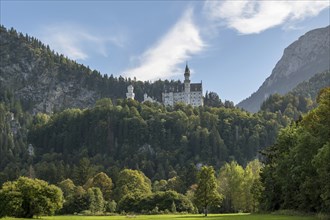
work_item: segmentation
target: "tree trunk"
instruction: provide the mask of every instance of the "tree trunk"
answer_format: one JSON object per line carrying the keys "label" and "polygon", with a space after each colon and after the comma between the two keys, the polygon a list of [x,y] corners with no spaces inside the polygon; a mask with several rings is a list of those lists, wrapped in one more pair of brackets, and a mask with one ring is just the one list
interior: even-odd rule
{"label": "tree trunk", "polygon": [[208,211],[207,212],[207,207],[204,207],[204,216],[207,217]]}

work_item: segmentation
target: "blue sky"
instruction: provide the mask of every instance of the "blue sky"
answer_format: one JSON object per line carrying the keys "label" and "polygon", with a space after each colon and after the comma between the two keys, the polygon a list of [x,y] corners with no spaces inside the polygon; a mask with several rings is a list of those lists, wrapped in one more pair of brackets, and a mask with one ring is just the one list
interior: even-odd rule
{"label": "blue sky", "polygon": [[192,70],[192,82],[203,82],[204,91],[216,91],[222,100],[231,100],[236,104],[256,91],[265,79],[270,75],[273,68],[282,55],[285,48],[309,30],[329,25],[329,0],[311,1],[252,1],[134,1],[17,1],[1,0],[1,24],[8,28],[13,27],[19,31],[36,37],[58,52],[104,74],[122,75],[143,80],[168,79],[183,79],[183,73],[186,61]]}

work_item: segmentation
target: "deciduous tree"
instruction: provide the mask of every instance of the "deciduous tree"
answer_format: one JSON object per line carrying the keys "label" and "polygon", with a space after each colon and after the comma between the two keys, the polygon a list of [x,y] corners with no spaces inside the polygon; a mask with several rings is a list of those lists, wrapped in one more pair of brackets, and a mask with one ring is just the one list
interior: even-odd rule
{"label": "deciduous tree", "polygon": [[110,196],[113,185],[112,183],[112,179],[106,174],[102,172],[99,173],[94,176],[94,177],[89,179],[85,185],[86,190],[87,189],[93,187],[98,187],[101,191],[105,200],[108,201],[110,201]]}
{"label": "deciduous tree", "polygon": [[20,177],[17,181],[9,182],[4,183],[0,191],[0,216],[10,216],[28,218],[33,218],[33,216],[48,215],[53,215],[57,209],[58,210],[62,207],[63,203],[63,194],[60,188],[59,188],[54,185],[50,185],[46,182],[41,180],[36,179],[32,179],[25,177]]}
{"label": "deciduous tree", "polygon": [[133,196],[138,195],[146,195],[151,194],[151,182],[141,171],[128,169],[123,169],[119,174],[118,179],[116,184],[117,188],[115,193],[117,201],[118,201],[122,198],[127,195]]}

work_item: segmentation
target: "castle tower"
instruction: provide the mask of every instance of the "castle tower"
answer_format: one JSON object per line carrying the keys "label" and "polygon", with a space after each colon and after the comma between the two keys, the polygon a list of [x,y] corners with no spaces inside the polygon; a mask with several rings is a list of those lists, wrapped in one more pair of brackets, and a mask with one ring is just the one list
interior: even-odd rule
{"label": "castle tower", "polygon": [[184,76],[185,80],[184,81],[184,94],[185,102],[186,104],[190,104],[190,78],[189,80],[190,76],[190,71],[188,66],[186,63],[186,66]]}
{"label": "castle tower", "polygon": [[127,99],[133,99],[134,101],[135,93],[132,91],[134,91],[134,87],[131,85],[130,84],[127,88],[128,93],[127,91],[126,95]]}

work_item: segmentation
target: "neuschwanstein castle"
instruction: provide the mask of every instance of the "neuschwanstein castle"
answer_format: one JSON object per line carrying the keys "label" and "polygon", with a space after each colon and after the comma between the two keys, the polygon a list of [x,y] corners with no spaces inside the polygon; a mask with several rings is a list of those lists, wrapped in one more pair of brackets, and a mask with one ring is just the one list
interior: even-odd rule
{"label": "neuschwanstein castle", "polygon": [[[179,84],[177,87],[173,88],[169,88],[165,90],[162,94],[162,103],[167,106],[174,106],[176,103],[181,102],[192,105],[194,107],[203,106],[203,97],[202,82],[200,83],[190,83],[190,71],[188,66],[187,64],[185,69],[184,76],[184,83]],[[128,91],[126,94],[127,98],[135,99],[134,98],[135,95],[133,91],[134,89],[132,85],[128,86]],[[154,101],[152,98],[147,96],[147,94],[144,94],[144,101]]]}

